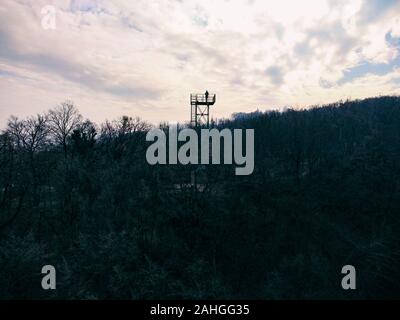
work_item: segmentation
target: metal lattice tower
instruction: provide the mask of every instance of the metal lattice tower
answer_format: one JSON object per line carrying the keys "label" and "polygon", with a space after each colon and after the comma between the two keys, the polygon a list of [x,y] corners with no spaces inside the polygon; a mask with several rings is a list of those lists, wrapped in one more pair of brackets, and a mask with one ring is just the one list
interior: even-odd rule
{"label": "metal lattice tower", "polygon": [[190,100],[191,106],[191,126],[198,127],[205,126],[209,127],[210,119],[209,117],[210,113],[210,106],[214,105],[216,101],[216,94],[210,94],[209,95],[207,91],[206,94],[191,94]]}

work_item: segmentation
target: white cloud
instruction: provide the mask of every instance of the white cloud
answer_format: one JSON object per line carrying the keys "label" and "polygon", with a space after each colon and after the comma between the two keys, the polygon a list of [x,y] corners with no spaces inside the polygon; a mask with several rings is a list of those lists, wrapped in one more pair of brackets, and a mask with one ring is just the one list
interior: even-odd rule
{"label": "white cloud", "polygon": [[[381,2],[356,0],[349,1],[317,0],[292,1],[254,0],[195,0],[175,1],[119,0],[113,1],[93,0],[53,1],[57,11],[57,30],[45,30],[41,28],[41,8],[48,4],[49,0],[29,1],[15,1],[7,0],[0,3],[0,95],[2,103],[0,107],[0,126],[10,114],[28,115],[52,107],[55,103],[68,98],[74,100],[85,115],[99,122],[123,114],[137,114],[155,123],[164,120],[186,120],[189,114],[188,97],[192,91],[215,91],[220,96],[212,115],[222,117],[235,112],[293,104],[300,105],[328,102],[347,97],[353,93],[355,97],[370,96],[379,93],[400,93],[393,84],[396,60],[399,56],[399,48],[388,44],[386,35],[391,31],[391,37],[399,37],[399,22],[400,2],[386,1],[384,7]],[[393,64],[393,71],[382,75],[365,74],[338,84],[352,68],[364,62],[372,64]],[[372,6],[377,14],[371,16]]]}

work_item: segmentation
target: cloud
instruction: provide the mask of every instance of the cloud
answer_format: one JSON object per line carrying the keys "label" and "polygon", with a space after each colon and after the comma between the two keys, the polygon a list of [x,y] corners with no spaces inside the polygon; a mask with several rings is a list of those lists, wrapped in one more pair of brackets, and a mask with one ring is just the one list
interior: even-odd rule
{"label": "cloud", "polygon": [[[15,33],[15,22],[7,19],[2,19],[0,23],[0,40],[2,44],[0,48],[0,58],[10,63],[14,63],[28,65],[41,72],[53,73],[76,84],[85,86],[96,91],[101,91],[120,96],[142,98],[159,98],[163,91],[152,84],[146,85],[141,83],[137,84],[130,81],[125,81],[121,75],[115,74],[111,74],[111,70],[106,68],[106,66],[98,66],[94,64],[89,60],[82,59],[79,53],[79,48],[71,48],[71,43],[60,43],[60,47],[52,47],[53,43],[52,39],[45,39],[44,44],[26,43],[24,38],[22,41],[14,37]],[[83,8],[89,11],[89,1]],[[34,40],[40,41],[39,36],[33,36]],[[46,44],[46,40],[50,41]]]}
{"label": "cloud", "polygon": [[338,82],[339,85],[346,83],[351,82],[355,79],[364,77],[364,76],[372,74],[372,75],[383,76],[389,73],[394,70],[398,67],[400,67],[400,61],[394,61],[389,64],[374,64],[366,62],[362,62],[362,63],[345,71],[342,80],[341,78]]}
{"label": "cloud", "polygon": [[360,18],[362,23],[370,23],[380,18],[387,13],[387,11],[391,10],[398,4],[398,0],[364,0],[362,8],[360,12]]}
{"label": "cloud", "polygon": [[272,66],[268,68],[267,69],[265,72],[270,78],[273,84],[278,86],[281,85],[284,81],[283,77],[284,75],[283,70],[282,72],[281,68],[274,66]]}
{"label": "cloud", "polygon": [[390,46],[392,46],[398,49],[400,49],[400,34],[398,35],[397,36],[393,30],[390,30],[386,35],[385,37],[386,41],[389,45]]}
{"label": "cloud", "polygon": [[[301,105],[329,102],[349,96],[352,89],[357,97],[373,95],[377,90],[374,82],[379,82],[379,92],[386,93],[398,92],[399,29],[400,1],[383,0],[305,0],[301,2],[289,0],[228,0],[224,1],[202,0],[169,1],[125,0],[60,0],[55,3],[57,30],[44,30],[41,26],[41,9],[49,1],[7,0],[0,3],[0,95],[2,103],[0,110],[0,126],[13,111],[22,116],[46,109],[59,100],[68,98],[76,101],[87,115],[99,121],[129,112],[143,117],[153,122],[187,120],[189,112],[188,94],[207,90],[219,94],[218,104],[213,110],[213,116],[222,117],[235,112],[292,104]],[[24,107],[29,100],[29,108]]]}

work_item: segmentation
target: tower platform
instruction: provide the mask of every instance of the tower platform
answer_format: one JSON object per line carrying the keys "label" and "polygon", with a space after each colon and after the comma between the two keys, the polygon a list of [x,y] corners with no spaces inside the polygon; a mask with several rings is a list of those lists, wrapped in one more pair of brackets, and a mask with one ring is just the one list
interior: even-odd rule
{"label": "tower platform", "polygon": [[190,98],[191,108],[191,122],[192,126],[196,127],[201,126],[199,127],[205,126],[209,127],[209,110],[210,106],[214,105],[216,101],[216,94],[191,94]]}

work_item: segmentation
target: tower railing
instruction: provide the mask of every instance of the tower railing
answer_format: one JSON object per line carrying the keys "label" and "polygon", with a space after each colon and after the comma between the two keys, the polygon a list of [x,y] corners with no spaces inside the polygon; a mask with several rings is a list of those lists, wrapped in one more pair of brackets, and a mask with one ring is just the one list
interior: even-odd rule
{"label": "tower railing", "polygon": [[191,104],[196,104],[196,103],[200,105],[211,105],[215,104],[216,100],[216,94],[209,94],[207,98],[205,94],[191,94]]}

